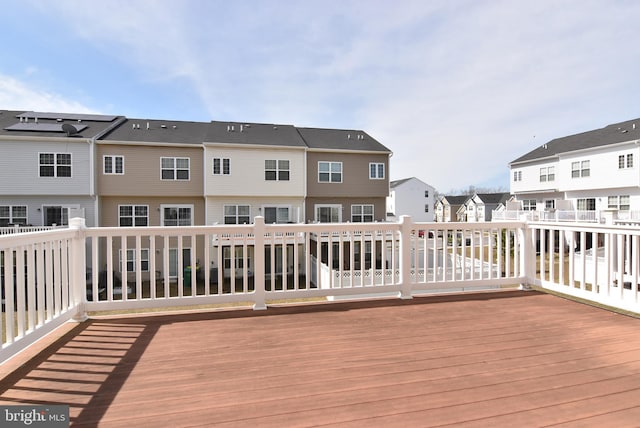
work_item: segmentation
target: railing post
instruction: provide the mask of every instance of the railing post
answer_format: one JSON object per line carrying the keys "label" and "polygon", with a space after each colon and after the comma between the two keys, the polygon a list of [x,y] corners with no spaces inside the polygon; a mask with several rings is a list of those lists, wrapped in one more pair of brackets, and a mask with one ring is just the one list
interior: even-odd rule
{"label": "railing post", "polygon": [[520,248],[520,270],[525,279],[526,283],[520,284],[519,289],[527,291],[531,290],[531,285],[535,280],[535,264],[536,246],[534,230],[525,220],[520,229],[520,240],[519,244]]}
{"label": "railing post", "polygon": [[76,308],[76,313],[71,320],[78,322],[82,322],[88,319],[86,312],[86,258],[85,231],[86,227],[84,218],[75,217],[69,220],[69,228],[77,231],[73,239],[71,246],[70,269],[71,269],[70,280],[70,297]]}
{"label": "railing post", "polygon": [[260,216],[256,216],[254,219],[254,303],[253,310],[263,310],[267,309],[265,300],[266,296],[265,285],[265,247],[264,243],[265,227],[264,217]]}
{"label": "railing post", "polygon": [[400,219],[400,229],[401,233],[400,248],[400,253],[399,257],[400,261],[400,281],[401,287],[399,297],[402,299],[412,299],[411,265],[411,234],[413,222],[412,221],[411,216],[403,215]]}

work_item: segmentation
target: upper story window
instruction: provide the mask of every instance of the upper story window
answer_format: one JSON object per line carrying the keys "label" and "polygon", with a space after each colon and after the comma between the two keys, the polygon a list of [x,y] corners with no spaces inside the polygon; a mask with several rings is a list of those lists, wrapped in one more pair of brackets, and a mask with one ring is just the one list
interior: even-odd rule
{"label": "upper story window", "polygon": [[427,190],[425,190],[425,198],[428,198],[429,196],[429,191]]}
{"label": "upper story window", "polygon": [[161,157],[161,176],[162,180],[190,180],[190,158]]}
{"label": "upper story window", "polygon": [[550,166],[548,167],[544,167],[540,168],[540,182],[554,181],[555,179],[555,168],[554,166]]}
{"label": "upper story window", "polygon": [[228,158],[213,158],[213,174],[216,175],[229,175],[230,173],[230,159]]}
{"label": "upper story window", "polygon": [[224,205],[224,224],[251,224],[250,213],[250,205]]}
{"label": "upper story window", "polygon": [[265,160],[265,180],[270,181],[289,181],[290,175],[290,164],[289,160]]}
{"label": "upper story window", "polygon": [[618,168],[620,169],[629,168],[633,168],[633,154],[628,154],[624,155],[619,155],[618,158]]}
{"label": "upper story window", "polygon": [[71,153],[39,153],[39,177],[71,177]]}
{"label": "upper story window", "polygon": [[351,222],[373,222],[374,218],[374,205],[351,205]]}
{"label": "upper story window", "polygon": [[590,160],[580,161],[572,162],[572,178],[585,177],[590,177]]}
{"label": "upper story window", "polygon": [[174,205],[169,206],[164,206],[162,211],[163,215],[163,226],[190,226],[193,224],[192,215],[192,206]]}
{"label": "upper story window", "polygon": [[103,173],[106,174],[120,174],[118,175],[124,174],[124,156],[108,155],[103,156]]}
{"label": "upper story window", "polygon": [[522,171],[514,171],[513,176],[513,181],[515,182],[522,181]]}
{"label": "upper story window", "polygon": [[337,183],[342,183],[342,169],[343,167],[342,162],[337,162],[320,161],[318,164],[318,182]]}
{"label": "upper story window", "polygon": [[0,227],[6,227],[10,225],[20,224],[23,225],[27,225],[27,206],[14,206],[4,205],[0,207]]}
{"label": "upper story window", "polygon": [[134,226],[149,226],[148,215],[148,205],[119,205],[119,226],[123,227]]}
{"label": "upper story window", "polygon": [[369,166],[369,178],[372,179],[384,179],[385,177],[385,164],[383,163],[370,163]]}

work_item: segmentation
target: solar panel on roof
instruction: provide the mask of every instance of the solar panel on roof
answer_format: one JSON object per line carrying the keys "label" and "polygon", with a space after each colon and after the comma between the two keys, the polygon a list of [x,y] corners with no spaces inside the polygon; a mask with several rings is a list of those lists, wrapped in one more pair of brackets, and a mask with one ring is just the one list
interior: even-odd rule
{"label": "solar panel on roof", "polygon": [[58,119],[79,121],[78,120],[94,121],[103,122],[110,122],[116,119],[117,116],[106,115],[88,114],[60,113],[40,112],[26,112],[16,116],[18,118],[27,118],[50,119],[54,120]]}
{"label": "solar panel on roof", "polygon": [[[29,123],[23,123],[17,123],[7,127],[3,130],[12,131],[25,131],[48,132],[67,132],[62,128],[63,124],[57,123],[37,123],[33,122]],[[87,125],[77,124],[72,125],[76,128],[77,132],[79,132],[87,128]]]}

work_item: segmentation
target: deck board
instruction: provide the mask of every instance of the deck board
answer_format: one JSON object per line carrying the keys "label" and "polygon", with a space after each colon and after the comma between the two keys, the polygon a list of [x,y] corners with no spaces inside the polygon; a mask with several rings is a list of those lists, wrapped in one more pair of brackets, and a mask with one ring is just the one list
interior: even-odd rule
{"label": "deck board", "polygon": [[95,318],[78,326],[0,382],[0,404],[69,404],[73,426],[165,426],[169,427],[242,426],[278,427],[315,426],[540,426],[636,426],[640,412],[640,320],[537,292],[506,291],[460,295],[420,297],[409,300],[388,300],[271,306],[266,312],[241,309],[177,314]]}

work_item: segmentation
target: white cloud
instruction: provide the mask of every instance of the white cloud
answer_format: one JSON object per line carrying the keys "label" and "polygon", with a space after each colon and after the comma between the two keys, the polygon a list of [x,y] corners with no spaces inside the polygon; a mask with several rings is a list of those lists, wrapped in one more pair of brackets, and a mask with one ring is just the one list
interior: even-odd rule
{"label": "white cloud", "polygon": [[45,89],[41,89],[12,77],[0,74],[0,104],[3,109],[12,110],[30,110],[64,112],[85,113],[96,113],[98,112],[76,101]]}

